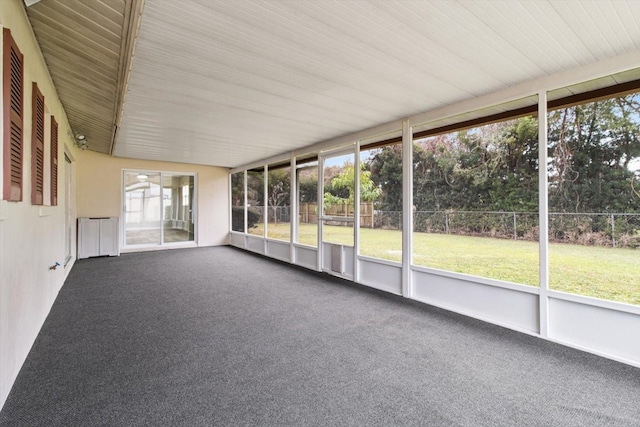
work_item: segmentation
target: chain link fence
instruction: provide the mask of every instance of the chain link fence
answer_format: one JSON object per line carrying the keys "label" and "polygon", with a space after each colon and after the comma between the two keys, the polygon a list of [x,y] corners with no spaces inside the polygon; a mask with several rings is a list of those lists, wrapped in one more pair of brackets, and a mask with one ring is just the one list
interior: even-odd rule
{"label": "chain link fence", "polygon": [[[415,211],[414,216],[414,231],[419,232],[476,236],[533,241],[539,240],[539,213],[522,212],[482,211]],[[549,217],[549,241],[586,245],[635,248],[640,246],[640,213],[564,213],[550,212]]]}
{"label": "chain link fence", "polygon": [[549,213],[549,237],[551,241],[588,245],[633,248],[640,247],[640,214],[632,213]]}
{"label": "chain link fence", "polygon": [[[532,212],[481,211],[454,211],[414,211],[414,231],[419,232],[487,237],[518,240],[535,241],[539,240],[539,214]],[[633,248],[640,247],[640,213],[566,213],[550,212],[549,217],[549,241],[585,245]],[[402,230],[402,212],[374,210],[373,215],[373,229]],[[286,223],[291,221],[291,210],[289,206],[267,207],[267,218],[269,223]],[[250,206],[249,211],[249,225],[253,225],[262,221],[265,211],[264,206]],[[305,217],[301,214],[301,222],[315,223],[318,217]],[[238,223],[243,221],[238,217]]]}
{"label": "chain link fence", "polygon": [[270,223],[286,223],[290,222],[290,212],[291,210],[289,206],[279,206],[277,207],[267,207],[267,214],[268,216],[267,221]]}
{"label": "chain link fence", "polygon": [[402,230],[402,211],[385,211],[376,210],[374,213],[374,229],[397,230]]}
{"label": "chain link fence", "polygon": [[415,211],[414,216],[414,231],[421,232],[464,235],[511,239],[538,240],[538,213],[516,212],[486,211]]}

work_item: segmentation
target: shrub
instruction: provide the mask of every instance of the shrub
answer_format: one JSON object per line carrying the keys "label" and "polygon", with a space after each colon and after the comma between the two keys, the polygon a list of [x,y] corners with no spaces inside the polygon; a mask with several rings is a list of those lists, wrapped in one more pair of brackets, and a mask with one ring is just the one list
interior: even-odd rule
{"label": "shrub", "polygon": [[[244,231],[244,207],[237,207],[233,206],[232,209],[232,230],[242,232]],[[257,223],[261,220],[262,216],[260,213],[250,209],[247,214],[247,222],[248,220],[247,228],[249,229],[255,227]]]}

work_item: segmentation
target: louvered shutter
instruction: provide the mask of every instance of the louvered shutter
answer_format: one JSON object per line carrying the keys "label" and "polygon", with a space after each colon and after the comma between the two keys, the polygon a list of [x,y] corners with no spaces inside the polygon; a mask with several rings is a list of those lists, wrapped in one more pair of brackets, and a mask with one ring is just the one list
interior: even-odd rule
{"label": "louvered shutter", "polygon": [[50,170],[51,174],[51,181],[50,179],[51,187],[51,206],[57,206],[58,202],[58,125],[54,117],[52,115],[51,120],[51,166]]}
{"label": "louvered shutter", "polygon": [[5,28],[3,32],[3,118],[4,125],[3,140],[3,199],[11,201],[22,201],[23,168],[23,69],[24,63],[23,56],[12,37],[10,30]]}
{"label": "louvered shutter", "polygon": [[44,198],[44,131],[45,125],[44,121],[45,115],[45,110],[44,97],[39,90],[37,85],[34,81],[32,92],[32,132],[31,175],[31,202],[35,205],[42,205]]}

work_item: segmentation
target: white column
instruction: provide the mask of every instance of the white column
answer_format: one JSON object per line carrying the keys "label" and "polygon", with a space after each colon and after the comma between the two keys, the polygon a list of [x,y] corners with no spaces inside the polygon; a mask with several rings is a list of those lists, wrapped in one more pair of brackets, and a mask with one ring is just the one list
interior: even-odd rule
{"label": "white column", "polygon": [[[244,169],[243,175],[244,181],[243,179],[243,184],[244,192],[243,190],[244,200],[243,204],[244,208],[244,233],[246,234],[248,230],[247,228],[248,218],[247,208],[248,200],[248,182],[247,184],[248,178],[248,171]],[[246,249],[246,237],[245,240],[245,247]]]}
{"label": "white column", "polygon": [[263,172],[263,234],[264,242],[263,240],[264,247],[263,252],[266,256],[268,253],[268,244],[267,240],[268,232],[268,217],[269,213],[268,200],[268,165],[265,165]]}
{"label": "white column", "polygon": [[322,272],[322,253],[323,255],[322,240],[323,225],[321,219],[324,214],[323,208],[324,174],[324,162],[323,158],[319,154],[318,159],[318,166],[317,204],[318,208],[317,217],[317,270]]}
{"label": "white column", "polygon": [[[163,213],[164,205],[164,199],[162,196],[160,199],[159,211],[160,223],[160,243],[162,247],[164,244],[164,211]],[[163,172],[160,172],[160,187],[161,195],[164,189],[163,182],[164,184],[163,176]]]}
{"label": "white column", "polygon": [[403,184],[403,188],[402,247],[402,293],[404,297],[411,298],[413,295],[413,289],[411,269],[413,244],[413,148],[413,140],[412,129],[409,120],[404,120],[403,125],[402,158]]}
{"label": "white column", "polygon": [[296,157],[292,151],[290,165],[290,262],[295,264],[295,248],[294,243],[298,234],[298,219],[299,215],[298,198],[298,190],[296,164]]}
{"label": "white column", "polygon": [[539,276],[540,284],[539,307],[539,323],[541,337],[548,337],[548,322],[549,318],[548,301],[548,278],[549,274],[548,251],[549,242],[548,235],[548,187],[547,164],[547,148],[548,144],[547,125],[547,95],[546,91],[541,91],[538,95],[538,105],[539,137],[538,141],[539,157],[539,260]]}
{"label": "white column", "polygon": [[229,217],[228,225],[229,229],[229,237],[231,240],[231,232],[233,229],[233,199],[232,195],[233,191],[232,182],[232,178],[233,174],[229,173],[228,182],[228,195]]}
{"label": "white column", "polygon": [[353,279],[357,283],[360,279],[360,275],[358,259],[359,250],[360,228],[360,142],[359,140],[355,142],[354,169],[354,242],[353,261],[354,275]]}

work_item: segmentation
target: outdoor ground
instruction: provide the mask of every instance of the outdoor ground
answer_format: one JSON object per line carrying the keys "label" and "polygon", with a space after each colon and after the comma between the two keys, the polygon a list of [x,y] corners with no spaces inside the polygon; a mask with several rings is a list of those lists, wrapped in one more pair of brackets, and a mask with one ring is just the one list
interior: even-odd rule
{"label": "outdoor ground", "polygon": [[[413,241],[414,249],[413,264],[534,286],[538,286],[538,256],[539,244],[535,242],[415,232]],[[632,304],[640,305],[640,250],[564,244],[549,244],[549,274],[550,288],[555,290]],[[402,261],[401,231],[361,228],[360,233],[360,254],[393,261]],[[349,227],[324,225],[324,241],[342,244],[353,245],[353,230]],[[317,246],[317,226],[313,224],[300,224],[298,243]],[[269,238],[289,240],[289,223],[268,224]],[[262,226],[250,230],[251,234],[262,235]]]}

